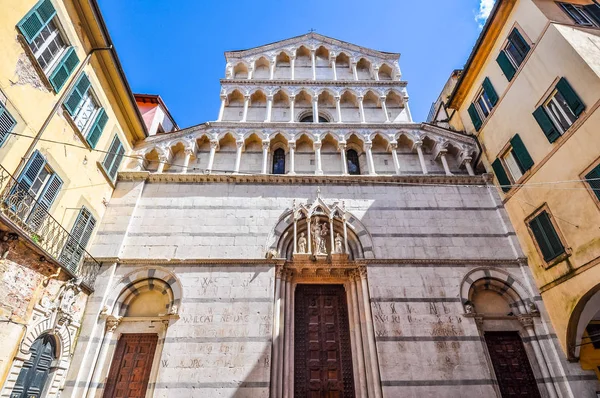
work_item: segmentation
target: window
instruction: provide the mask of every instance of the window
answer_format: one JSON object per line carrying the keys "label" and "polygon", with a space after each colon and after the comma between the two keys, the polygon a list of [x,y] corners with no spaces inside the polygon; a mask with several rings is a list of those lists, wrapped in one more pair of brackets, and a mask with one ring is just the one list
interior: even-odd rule
{"label": "window", "polygon": [[16,124],[15,120],[12,116],[0,102],[0,146],[4,145],[3,144],[9,136]]}
{"label": "window", "polygon": [[589,185],[596,198],[600,201],[600,164],[599,164],[595,167],[588,173],[585,176],[586,181]]}
{"label": "window", "polygon": [[346,155],[347,159],[348,173],[351,175],[359,175],[361,174],[358,154],[355,150],[351,149],[347,151]]}
{"label": "window", "polygon": [[530,46],[529,45],[517,29],[516,28],[508,35],[507,43],[504,48],[500,53],[497,59],[497,61],[508,80],[511,81],[530,50]]}
{"label": "window", "polygon": [[[307,115],[303,117],[300,120],[301,123],[312,123],[313,121],[313,115]],[[330,121],[324,117],[320,115],[319,116],[319,123],[327,123]]]}
{"label": "window", "polygon": [[79,62],[78,58],[72,47],[69,46],[67,41],[60,29],[55,9],[50,0],[42,0],[18,23],[18,28],[27,42],[34,56],[45,75],[49,77],[51,83],[56,92],[60,90]]}
{"label": "window", "polygon": [[570,128],[570,127],[584,111],[585,106],[565,78],[561,78],[550,95],[533,114],[534,117],[551,143],[555,141]]}
{"label": "window", "polygon": [[497,160],[491,163],[499,183],[505,193],[511,189],[511,185],[517,182],[523,175],[527,171],[535,164],[518,134],[511,139],[509,147],[504,152]]}
{"label": "window", "polygon": [[489,78],[486,77],[483,83],[480,91],[475,98],[474,102],[469,106],[468,112],[471,119],[476,130],[479,131],[485,119],[487,119],[493,108],[497,103],[499,98]]}
{"label": "window", "polygon": [[597,27],[600,26],[600,7],[596,4],[584,5],[580,5],[565,3],[559,3],[563,9],[573,20],[577,25],[589,26],[593,26]]}
{"label": "window", "polygon": [[528,224],[532,234],[543,257],[544,261],[548,262],[553,260],[565,252],[565,249],[557,232],[548,212],[543,210],[530,220]]}
{"label": "window", "polygon": [[19,218],[35,229],[41,226],[47,215],[47,212],[57,197],[63,184],[63,182],[49,166],[46,160],[40,152],[36,151],[31,157],[27,163],[23,171],[18,179],[18,185],[13,188],[12,198],[18,198],[18,200],[12,199],[11,204],[12,209],[16,212]]}
{"label": "window", "polygon": [[70,235],[71,235],[64,248],[61,254],[61,262],[67,266],[71,271],[75,272],[80,261],[83,256],[86,247],[91,237],[96,221],[88,209],[82,207],[72,228]]}
{"label": "window", "polygon": [[282,148],[278,148],[278,149],[274,151],[273,160],[273,169],[272,173],[275,174],[285,174],[285,152]]}
{"label": "window", "polygon": [[79,131],[85,138],[89,145],[94,149],[108,120],[108,117],[93,93],[89,79],[86,74],[82,74],[64,104]]}
{"label": "window", "polygon": [[102,164],[104,170],[110,179],[114,180],[123,158],[125,150],[122,144],[117,135],[115,135],[112,142],[108,152]]}

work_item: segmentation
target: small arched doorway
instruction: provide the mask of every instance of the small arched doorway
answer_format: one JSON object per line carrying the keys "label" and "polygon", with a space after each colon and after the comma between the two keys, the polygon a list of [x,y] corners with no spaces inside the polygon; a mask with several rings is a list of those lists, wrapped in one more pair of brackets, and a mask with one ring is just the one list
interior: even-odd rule
{"label": "small arched doorway", "polygon": [[11,398],[40,398],[44,392],[53,365],[56,358],[56,342],[53,336],[45,334],[35,340],[30,349],[31,357],[24,362],[18,376],[17,381],[10,395]]}

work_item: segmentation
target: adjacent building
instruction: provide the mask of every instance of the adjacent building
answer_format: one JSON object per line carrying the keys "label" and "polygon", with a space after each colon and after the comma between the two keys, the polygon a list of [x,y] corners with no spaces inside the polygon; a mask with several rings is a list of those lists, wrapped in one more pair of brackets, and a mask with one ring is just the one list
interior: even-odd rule
{"label": "adjacent building", "polygon": [[57,397],[63,388],[77,339],[82,314],[101,264],[85,251],[97,231],[115,186],[118,169],[134,143],[147,137],[146,130],[95,1],[21,0],[0,2],[0,46],[2,53],[0,66],[0,397]]}
{"label": "adjacent building", "polygon": [[102,266],[86,311],[64,395],[75,397],[287,397],[298,396],[377,397],[420,396],[451,397],[488,397],[511,393],[533,397],[587,397],[596,394],[596,375],[564,360],[531,273],[490,175],[478,173],[474,166],[481,153],[474,137],[412,119],[397,53],[382,52],[312,33],[263,46],[225,53],[227,65],[221,84],[221,108],[216,121],[151,136],[135,145],[133,157],[126,161],[90,252]]}
{"label": "adjacent building", "polygon": [[554,326],[561,350],[569,360],[586,370],[593,370],[600,378],[600,293],[600,230],[600,111],[600,6],[597,1],[498,0],[494,9],[450,97],[444,97],[431,120],[439,125],[451,125],[453,129],[466,132],[478,139],[483,150],[482,162],[486,169],[494,172],[496,184],[501,188],[501,201],[510,217]]}

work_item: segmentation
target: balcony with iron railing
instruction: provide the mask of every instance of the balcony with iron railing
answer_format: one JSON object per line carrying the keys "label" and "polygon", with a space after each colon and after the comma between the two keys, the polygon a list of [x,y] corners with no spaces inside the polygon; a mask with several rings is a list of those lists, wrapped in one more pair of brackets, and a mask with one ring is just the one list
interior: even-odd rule
{"label": "balcony with iron railing", "polygon": [[40,202],[30,194],[28,188],[20,183],[0,164],[0,222],[20,236],[45,258],[59,265],[64,273],[81,281],[82,286],[88,290],[93,291],[95,280],[101,266],[72,235],[49,213],[46,205]]}

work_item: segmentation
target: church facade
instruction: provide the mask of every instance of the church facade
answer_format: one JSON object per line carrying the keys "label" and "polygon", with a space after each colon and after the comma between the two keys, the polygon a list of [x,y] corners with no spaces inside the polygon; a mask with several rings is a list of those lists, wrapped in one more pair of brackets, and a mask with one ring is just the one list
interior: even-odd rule
{"label": "church facade", "polygon": [[87,304],[76,351],[62,394],[74,397],[455,397],[474,396],[588,397],[596,394],[596,376],[564,360],[522,252],[491,177],[474,167],[480,154],[475,139],[453,131],[412,120],[397,54],[377,51],[313,33],[251,49],[226,53],[226,76],[221,82],[221,108],[216,121],[173,132],[153,135],[136,146],[136,158],[125,163],[90,253],[103,265]]}

